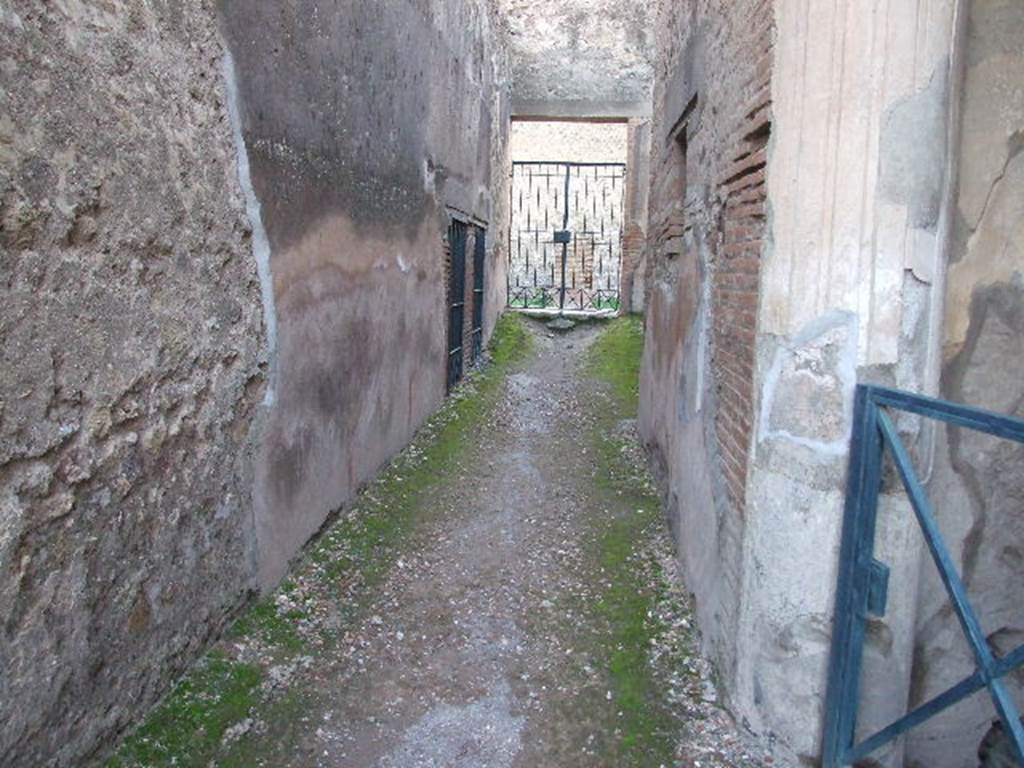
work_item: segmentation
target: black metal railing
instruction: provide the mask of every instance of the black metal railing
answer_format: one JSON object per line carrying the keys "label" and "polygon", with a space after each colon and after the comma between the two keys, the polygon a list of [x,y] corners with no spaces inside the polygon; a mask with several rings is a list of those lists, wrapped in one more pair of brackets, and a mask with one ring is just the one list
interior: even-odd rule
{"label": "black metal railing", "polygon": [[467,226],[464,222],[453,220],[449,228],[449,251],[450,257],[448,281],[447,386],[449,392],[463,377],[464,364],[463,336],[464,330],[466,254],[467,244]]}
{"label": "black metal railing", "polygon": [[618,310],[622,263],[622,226],[624,206],[625,164],[617,163],[515,162],[513,166],[507,297],[509,307],[520,309],[558,309],[584,312]]}

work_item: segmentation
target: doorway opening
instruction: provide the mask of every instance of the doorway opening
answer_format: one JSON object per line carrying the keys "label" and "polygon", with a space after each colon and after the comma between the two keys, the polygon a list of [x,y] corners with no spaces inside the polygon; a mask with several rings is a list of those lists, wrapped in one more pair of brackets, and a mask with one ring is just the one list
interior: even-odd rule
{"label": "doorway opening", "polygon": [[[476,364],[482,356],[483,346],[486,291],[486,227],[453,217],[449,225],[447,240],[447,270],[446,293],[447,319],[447,363],[446,388],[448,392],[463,379],[466,366]],[[467,288],[472,286],[469,298],[469,311],[467,315]],[[472,258],[467,257],[472,248]]]}
{"label": "doorway opening", "polygon": [[624,218],[626,201],[628,126],[627,122],[559,121],[522,120],[513,122],[509,244],[507,279],[507,304],[510,309],[547,314],[615,315],[622,307]]}

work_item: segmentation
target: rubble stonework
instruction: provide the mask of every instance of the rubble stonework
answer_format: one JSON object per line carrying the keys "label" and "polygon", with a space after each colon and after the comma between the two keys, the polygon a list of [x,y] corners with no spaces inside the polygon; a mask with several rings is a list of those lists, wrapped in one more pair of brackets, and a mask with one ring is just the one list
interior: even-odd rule
{"label": "rubble stonework", "polygon": [[651,4],[642,0],[565,0],[555,3],[544,0],[497,0],[508,22],[514,85],[514,110],[517,115],[548,118],[617,117],[648,116],[650,111],[651,59],[653,34]]}
{"label": "rubble stonework", "polygon": [[489,224],[487,335],[504,300],[506,126],[511,111],[502,38],[487,2],[340,4],[327,16],[293,1],[258,7],[241,2],[58,4],[16,0],[0,9],[3,116],[0,120],[0,355],[0,660],[0,764],[84,766],[133,725],[222,629],[253,590],[275,583],[293,555],[443,400],[445,372],[443,250],[449,206]]}
{"label": "rubble stonework", "polygon": [[3,116],[0,120],[0,340],[0,661],[0,763],[7,765],[79,765],[159,697],[246,597],[253,565],[252,495],[253,447],[266,381],[267,346],[251,232],[237,178],[214,7],[206,1],[175,9],[132,2],[60,5],[15,1],[0,10]]}

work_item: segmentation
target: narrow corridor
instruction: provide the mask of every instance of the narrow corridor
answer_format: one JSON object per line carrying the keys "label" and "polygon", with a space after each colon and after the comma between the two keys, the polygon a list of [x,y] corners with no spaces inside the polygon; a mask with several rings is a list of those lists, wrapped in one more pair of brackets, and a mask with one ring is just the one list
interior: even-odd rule
{"label": "narrow corridor", "polygon": [[377,482],[361,494],[352,512],[331,524],[277,594],[255,607],[114,759],[111,766],[377,766],[381,768],[559,766],[755,765],[721,709],[695,643],[685,598],[671,579],[672,546],[636,440],[634,421],[641,332],[636,318],[583,326],[556,336],[537,322],[506,317],[497,335],[496,362],[475,377]]}
{"label": "narrow corridor", "polygon": [[794,0],[201,0],[4,0],[0,5],[0,720],[0,768],[450,768],[633,768],[779,765],[992,768],[1003,757],[1024,768],[1024,16],[1024,0],[811,3]]}

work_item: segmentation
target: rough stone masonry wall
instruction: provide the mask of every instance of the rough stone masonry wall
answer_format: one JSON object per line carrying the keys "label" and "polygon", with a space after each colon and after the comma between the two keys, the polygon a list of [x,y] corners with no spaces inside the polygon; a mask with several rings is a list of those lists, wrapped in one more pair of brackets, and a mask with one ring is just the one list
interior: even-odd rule
{"label": "rough stone masonry wall", "polygon": [[[0,8],[0,295],[0,664],[0,764],[77,767],[96,757],[147,710],[225,624],[253,589],[273,584],[299,547],[408,437],[444,396],[443,242],[449,205],[492,224],[492,300],[503,285],[505,127],[511,110],[490,8],[482,2],[338,3],[329,11],[310,3],[174,2],[46,3],[16,0]],[[487,334],[501,305],[494,299],[487,308]]]}
{"label": "rough stone masonry wall", "polygon": [[650,110],[651,62],[652,44],[651,3],[644,0],[498,0],[510,28],[510,49],[514,78],[514,111],[516,115],[551,118],[582,117],[616,117],[647,116]]}
{"label": "rough stone masonry wall", "polygon": [[7,766],[80,766],[159,697],[243,600],[253,573],[252,432],[266,381],[266,341],[252,238],[238,181],[221,68],[222,50],[212,3],[48,3],[14,0],[0,7],[0,421],[0,764]]}
{"label": "rough stone masonry wall", "polygon": [[641,429],[661,469],[688,583],[694,594],[707,649],[720,667],[728,689],[733,685],[740,596],[745,481],[753,418],[752,388],[759,265],[765,221],[765,148],[770,130],[770,72],[773,16],[770,2],[762,0],[722,3],[701,0],[659,3],[655,23],[658,33],[654,113],[651,126],[650,213],[648,228],[646,291],[647,337],[641,379]]}
{"label": "rough stone masonry wall", "polygon": [[[1014,0],[974,0],[964,5],[968,15],[963,43],[962,117],[958,150],[959,176],[946,296],[941,396],[1003,413],[1024,416],[1024,5]],[[937,506],[937,513],[993,650],[1003,655],[1024,643],[1024,514],[1024,446],[954,428],[937,429],[929,491]],[[974,664],[930,558],[923,558],[910,705],[920,704],[973,672]],[[913,733],[907,749],[907,764],[921,767],[968,766],[994,716],[991,701],[982,694],[946,712]],[[1021,704],[1024,677],[1011,677]]]}

